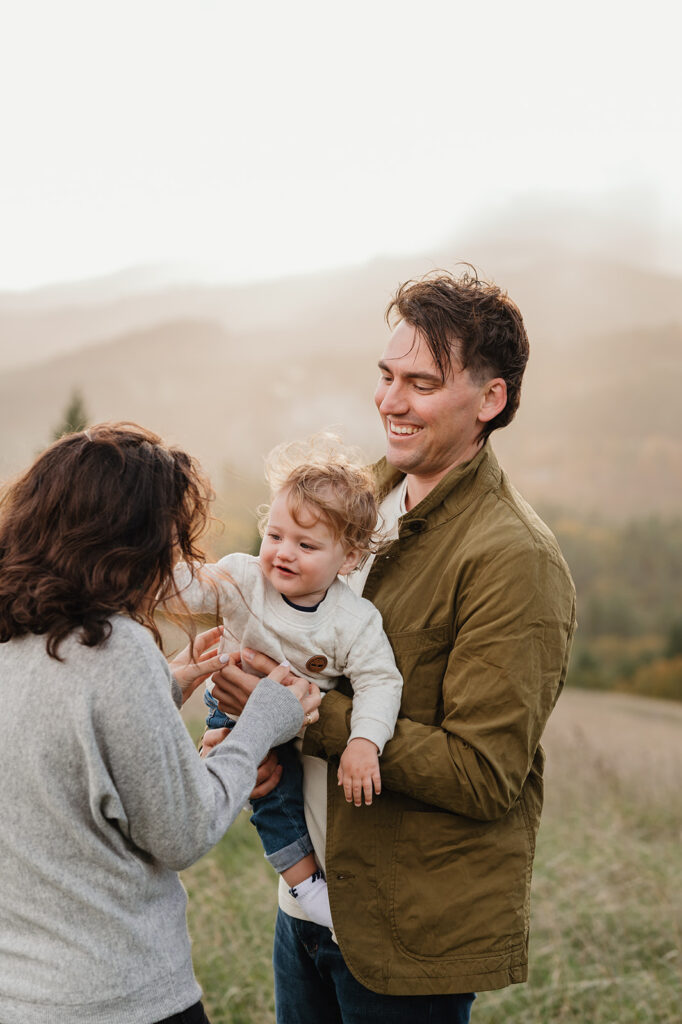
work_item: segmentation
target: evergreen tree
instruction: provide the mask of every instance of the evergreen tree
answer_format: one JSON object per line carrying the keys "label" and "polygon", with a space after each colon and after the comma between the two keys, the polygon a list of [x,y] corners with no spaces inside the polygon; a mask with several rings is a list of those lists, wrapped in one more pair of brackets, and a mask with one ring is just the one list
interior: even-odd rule
{"label": "evergreen tree", "polygon": [[67,434],[79,432],[85,429],[89,422],[89,415],[85,407],[83,398],[81,393],[78,389],[74,389],[69,402],[64,412],[62,421],[60,425],[53,430],[53,439],[56,440]]}

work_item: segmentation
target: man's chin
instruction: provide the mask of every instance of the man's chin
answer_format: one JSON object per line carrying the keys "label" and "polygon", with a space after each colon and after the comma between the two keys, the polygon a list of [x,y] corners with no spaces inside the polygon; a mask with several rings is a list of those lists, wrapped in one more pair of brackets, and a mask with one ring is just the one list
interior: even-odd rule
{"label": "man's chin", "polygon": [[419,466],[419,457],[414,453],[410,453],[400,450],[396,450],[389,442],[386,452],[386,459],[389,465],[403,473],[408,474],[414,469]]}

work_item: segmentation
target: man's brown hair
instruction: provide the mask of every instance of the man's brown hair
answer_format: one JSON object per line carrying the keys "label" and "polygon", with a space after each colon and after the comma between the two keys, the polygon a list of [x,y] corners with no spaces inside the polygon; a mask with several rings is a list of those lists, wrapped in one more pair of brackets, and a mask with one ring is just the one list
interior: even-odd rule
{"label": "man's brown hair", "polygon": [[519,405],[522,379],[529,353],[528,339],[520,311],[508,295],[497,286],[480,279],[472,266],[458,276],[444,271],[438,271],[401,284],[386,310],[386,320],[390,327],[399,319],[413,326],[424,338],[444,382],[453,370],[453,363],[468,371],[478,384],[495,377],[504,378],[507,388],[507,401],[504,409],[492,420],[484,425],[482,436],[486,437],[494,430],[507,425],[513,418]]}

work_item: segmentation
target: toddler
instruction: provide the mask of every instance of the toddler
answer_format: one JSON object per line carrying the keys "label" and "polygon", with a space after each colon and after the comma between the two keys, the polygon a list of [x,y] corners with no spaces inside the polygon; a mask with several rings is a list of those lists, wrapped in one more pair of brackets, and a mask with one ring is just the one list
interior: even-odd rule
{"label": "toddler", "polygon": [[[333,688],[341,675],[349,678],[353,691],[350,738],[339,764],[338,777],[348,800],[371,802],[373,792],[380,793],[379,756],[393,733],[401,699],[402,681],[378,611],[370,602],[354,594],[341,578],[352,572],[374,548],[377,510],[372,474],[338,445],[317,439],[306,445],[279,445],[268,458],[267,474],[272,500],[261,516],[262,541],[258,557],[236,553],[199,569],[192,581],[187,566],[178,566],[175,574],[188,610],[195,613],[218,612],[234,641],[232,651],[248,647],[290,664],[293,673],[315,682],[324,691]],[[303,811],[302,772],[297,752],[288,746],[277,750],[285,772],[273,792],[252,802],[253,818],[269,862],[284,878],[308,919],[332,928],[326,881],[316,862]],[[219,710],[209,681],[204,699],[211,710],[206,723],[211,727],[231,727],[235,723]]]}

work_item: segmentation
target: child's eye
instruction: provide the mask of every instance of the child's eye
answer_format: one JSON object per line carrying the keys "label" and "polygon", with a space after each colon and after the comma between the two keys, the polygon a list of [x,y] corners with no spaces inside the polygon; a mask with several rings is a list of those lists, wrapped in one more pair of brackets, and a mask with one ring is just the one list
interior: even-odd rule
{"label": "child's eye", "polygon": [[301,546],[303,549],[313,551],[317,549],[312,545],[303,542],[302,541]]}
{"label": "child's eye", "polygon": [[280,536],[276,533],[269,531],[268,534],[268,538],[274,540],[279,540]]}

